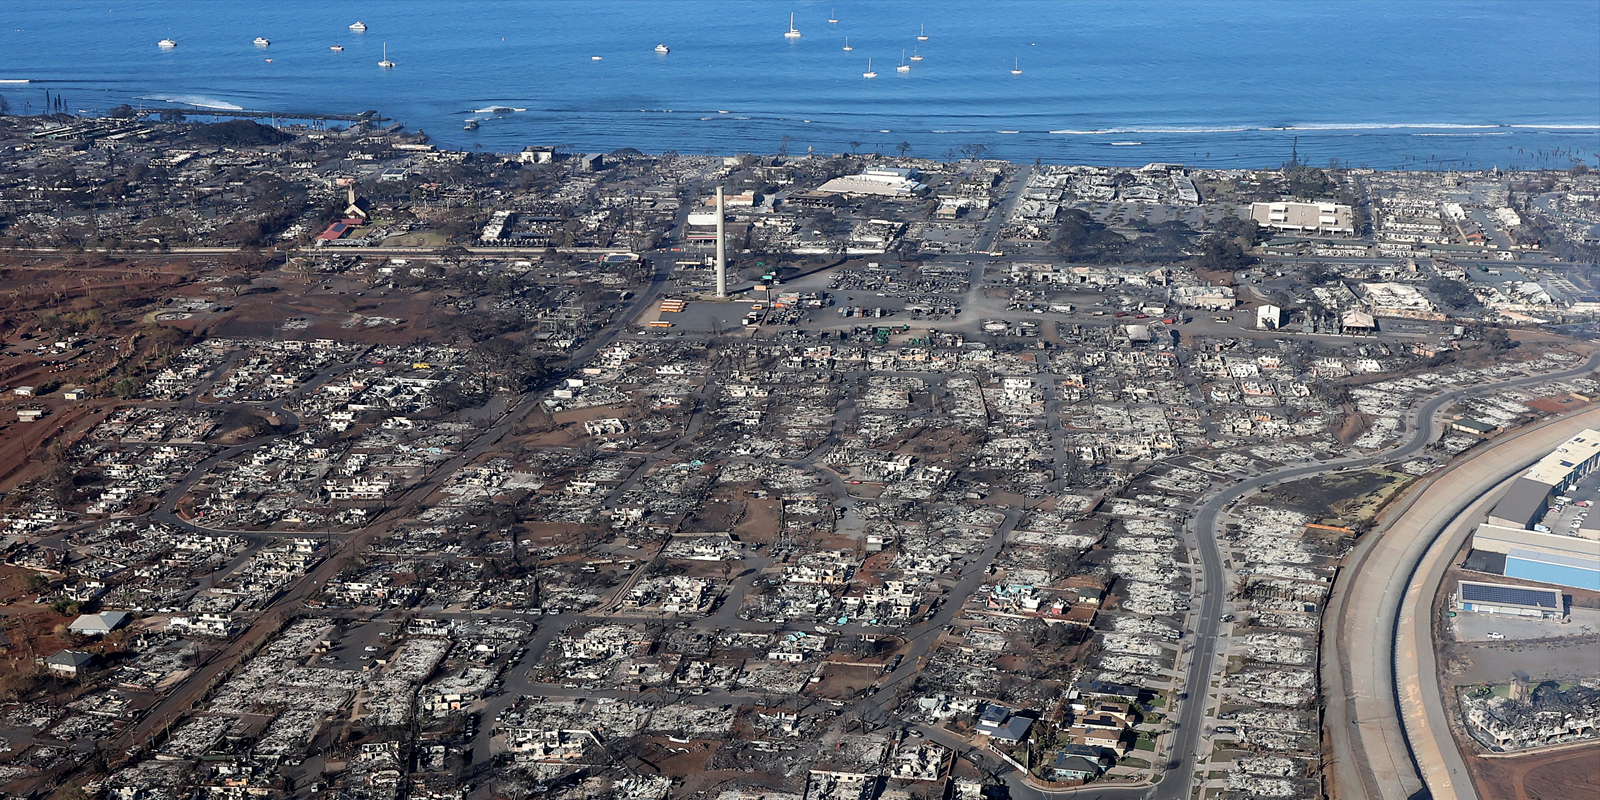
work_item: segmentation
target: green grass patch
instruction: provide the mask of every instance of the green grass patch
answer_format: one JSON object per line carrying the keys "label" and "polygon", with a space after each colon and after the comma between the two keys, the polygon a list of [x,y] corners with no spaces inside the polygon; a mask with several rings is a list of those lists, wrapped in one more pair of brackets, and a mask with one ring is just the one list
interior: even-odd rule
{"label": "green grass patch", "polygon": [[1213,751],[1210,755],[1208,761],[1211,763],[1229,763],[1238,758],[1245,757],[1251,755],[1247,751],[1219,749]]}

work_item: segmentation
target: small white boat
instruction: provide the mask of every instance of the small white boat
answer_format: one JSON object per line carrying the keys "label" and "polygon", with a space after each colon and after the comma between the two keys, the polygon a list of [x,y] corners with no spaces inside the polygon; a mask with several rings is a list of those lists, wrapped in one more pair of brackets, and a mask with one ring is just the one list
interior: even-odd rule
{"label": "small white boat", "polygon": [[902,52],[902,61],[896,68],[897,72],[905,73],[910,71],[910,65],[905,62],[905,55],[903,50]]}
{"label": "small white boat", "polygon": [[264,37],[258,36],[253,41],[254,45],[261,47],[265,47],[270,45],[270,41]]}
{"label": "small white boat", "polygon": [[664,44],[657,44],[654,49],[655,52],[661,54],[666,54],[670,52],[670,49]]}
{"label": "small white boat", "polygon": [[831,8],[830,11],[830,18],[826,21],[831,24],[837,24],[839,21]]}
{"label": "small white boat", "polygon": [[470,119],[465,122],[464,130],[471,131],[477,130],[479,127],[479,122],[476,120]]}
{"label": "small white boat", "polygon": [[919,33],[917,37],[916,37],[918,41],[926,41],[929,37],[925,33],[925,25],[922,25],[919,29]]}
{"label": "small white boat", "polygon": [[175,48],[177,46],[177,42],[169,38],[163,39],[158,42],[158,47],[165,49]]}
{"label": "small white boat", "polygon": [[387,56],[386,41],[383,47],[383,60],[377,63],[381,68],[388,69],[397,66],[396,62],[389,60]]}
{"label": "small white boat", "polygon": [[591,56],[591,60],[594,61],[599,61],[603,60],[603,56]]}
{"label": "small white boat", "polygon": [[348,26],[349,29],[356,32],[365,32],[368,28],[364,22],[358,21]]}
{"label": "small white boat", "polygon": [[872,70],[872,61],[869,57],[868,70],[862,73],[863,77],[869,79],[878,77],[878,73]]}
{"label": "small white boat", "polygon": [[341,45],[332,45],[329,49],[336,52],[342,52],[345,48]]}
{"label": "small white boat", "polygon": [[845,51],[851,51],[854,49],[850,45],[847,36],[844,45],[842,49]]}
{"label": "small white boat", "polygon": [[1011,74],[1015,75],[1019,75],[1023,74],[1020,68],[1019,63],[1019,59],[1014,61],[1014,67],[1012,71],[1011,69]]}
{"label": "small white boat", "polygon": [[912,56],[910,57],[910,61],[915,62],[920,62],[924,58],[918,54],[915,48],[914,48]]}
{"label": "small white boat", "polygon": [[794,15],[792,12],[788,31],[784,33],[784,37],[793,39],[800,38],[802,34],[794,26]]}
{"label": "small white boat", "polygon": [[269,59],[265,59],[265,63],[273,63],[273,59],[267,58]]}

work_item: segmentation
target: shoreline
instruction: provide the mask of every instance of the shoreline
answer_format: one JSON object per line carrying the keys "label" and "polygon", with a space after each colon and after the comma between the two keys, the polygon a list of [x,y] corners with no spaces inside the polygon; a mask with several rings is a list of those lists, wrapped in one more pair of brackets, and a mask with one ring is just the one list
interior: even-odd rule
{"label": "shoreline", "polygon": [[[65,114],[71,121],[56,119],[64,114],[5,114],[24,122],[56,121],[64,126],[104,124],[215,124],[188,117],[207,117],[216,122],[246,120],[265,125],[262,120],[281,122],[293,132],[321,130],[321,122],[345,122],[353,126],[391,123],[368,131],[401,137],[422,137],[420,141],[440,151],[476,155],[516,156],[518,150],[497,150],[485,145],[465,146],[460,142],[444,141],[372,109],[358,113],[276,112],[265,110],[167,107],[134,109],[132,118]],[[615,154],[629,149],[650,157],[703,155],[722,156],[749,155],[790,159],[847,157],[856,158],[909,158],[944,163],[972,160],[1017,164],[1035,163],[1059,166],[1089,166],[1113,169],[1136,169],[1138,164],[1163,163],[1199,170],[1228,172],[1282,169],[1289,161],[1221,165],[1186,159],[1161,159],[1158,152],[1129,162],[1041,155],[1007,155],[983,152],[976,159],[961,153],[895,155],[884,151],[880,142],[874,152],[817,151],[802,153],[750,149],[680,152],[671,148],[653,151],[633,145],[585,148],[566,144],[547,145],[573,153]],[[1575,163],[1590,164],[1573,150],[1555,150],[1549,156],[1576,159],[1566,164],[1542,166],[1469,166],[1442,160],[1416,159],[1386,167],[1332,159],[1333,164],[1317,164],[1302,160],[1302,165],[1367,173],[1409,172],[1424,173],[1539,173],[1568,171]],[[1214,132],[1269,134],[1325,133],[1356,130],[1352,128],[1282,127],[1192,131],[1162,131],[1155,135],[1197,135]],[[1456,126],[1462,128],[1495,127],[1505,136],[1514,131],[1565,133],[1571,135],[1592,131],[1600,136],[1600,126],[1546,126],[1522,125]],[[1164,146],[1140,141],[1084,142],[1078,146],[1133,151],[1144,145]],[[1375,135],[1446,136],[1455,134],[1410,133],[1407,127],[1366,128]],[[1145,129],[1118,129],[1102,131],[1074,131],[1073,136],[1125,136]],[[184,120],[169,122],[159,120],[165,114],[179,114]],[[540,139],[522,138],[523,146],[538,146]],[[1023,135],[1048,135],[1043,132],[1023,131]],[[1292,135],[1291,145],[1298,144],[1299,135]],[[349,128],[326,128],[336,132]]]}

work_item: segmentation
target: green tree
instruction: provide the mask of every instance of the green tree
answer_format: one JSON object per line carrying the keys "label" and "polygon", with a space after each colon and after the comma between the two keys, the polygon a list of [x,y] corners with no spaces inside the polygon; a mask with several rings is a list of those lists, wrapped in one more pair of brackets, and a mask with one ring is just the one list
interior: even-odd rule
{"label": "green tree", "polygon": [[131,399],[137,396],[140,388],[137,382],[130,378],[123,378],[115,383],[112,388],[113,393],[120,398],[125,399]]}

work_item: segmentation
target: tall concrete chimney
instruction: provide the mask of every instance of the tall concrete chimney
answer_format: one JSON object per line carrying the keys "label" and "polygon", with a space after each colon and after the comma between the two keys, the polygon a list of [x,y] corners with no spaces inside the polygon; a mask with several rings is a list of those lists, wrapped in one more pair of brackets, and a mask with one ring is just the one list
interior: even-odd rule
{"label": "tall concrete chimney", "polygon": [[716,193],[716,297],[723,298],[727,296],[727,281],[725,255],[725,225],[723,187],[718,186]]}

